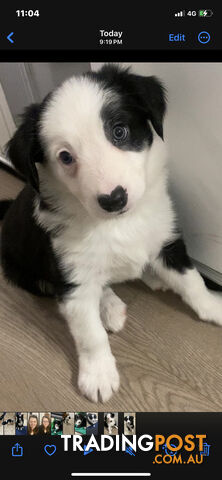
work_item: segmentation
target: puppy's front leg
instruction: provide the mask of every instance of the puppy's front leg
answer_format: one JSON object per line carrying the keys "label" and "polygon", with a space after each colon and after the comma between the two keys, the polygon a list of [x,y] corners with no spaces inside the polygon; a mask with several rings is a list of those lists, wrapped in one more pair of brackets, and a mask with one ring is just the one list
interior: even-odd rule
{"label": "puppy's front leg", "polygon": [[115,358],[112,354],[108,339],[108,336],[102,324],[100,317],[100,297],[103,289],[96,285],[79,286],[62,300],[59,305],[61,313],[64,315],[67,321],[72,335],[75,341],[79,359],[79,368],[78,385],[82,393],[88,397],[92,401],[97,402],[99,398],[105,403],[111,396],[113,391],[117,391],[119,384],[119,375],[116,366]]}

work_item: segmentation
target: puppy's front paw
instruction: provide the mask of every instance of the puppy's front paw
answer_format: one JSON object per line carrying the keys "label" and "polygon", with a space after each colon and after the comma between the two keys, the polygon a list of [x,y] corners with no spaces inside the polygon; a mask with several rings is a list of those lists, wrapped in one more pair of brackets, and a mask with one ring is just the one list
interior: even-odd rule
{"label": "puppy's front paw", "polygon": [[203,300],[198,310],[199,317],[203,320],[207,321],[212,322],[220,326],[222,326],[222,297],[221,293],[215,292],[211,291],[213,292],[209,292],[208,296],[205,302]]}
{"label": "puppy's front paw", "polygon": [[108,401],[112,394],[118,390],[119,386],[119,375],[116,366],[116,362],[114,357],[111,352],[102,355],[100,354],[86,354],[80,355],[79,362],[79,372],[78,385],[81,393],[91,400],[96,403],[99,399],[103,402]]}
{"label": "puppy's front paw", "polygon": [[104,327],[109,331],[113,332],[117,332],[121,330],[125,324],[127,308],[124,302],[113,292],[111,288],[107,288],[105,291],[101,301],[100,311]]}

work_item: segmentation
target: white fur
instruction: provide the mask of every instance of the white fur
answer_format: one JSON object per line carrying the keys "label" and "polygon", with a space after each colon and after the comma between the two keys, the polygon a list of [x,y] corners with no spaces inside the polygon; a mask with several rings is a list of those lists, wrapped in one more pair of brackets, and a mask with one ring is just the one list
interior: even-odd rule
{"label": "white fur", "polygon": [[[126,313],[124,304],[107,286],[112,283],[141,277],[147,265],[151,265],[154,273],[158,276],[158,282],[151,280],[153,287],[170,287],[184,299],[197,313],[203,319],[222,324],[222,300],[207,290],[198,272],[194,268],[183,275],[164,267],[161,261],[156,259],[165,241],[174,241],[175,214],[167,190],[166,150],[163,141],[154,134],[154,141],[152,146],[140,152],[126,152],[115,147],[105,138],[100,112],[103,103],[110,101],[109,92],[105,92],[95,84],[86,79],[72,78],[59,89],[47,108],[42,121],[41,134],[48,152],[49,160],[46,165],[39,165],[40,188],[43,195],[56,211],[52,212],[40,210],[37,202],[35,211],[38,222],[48,230],[62,226],[61,234],[52,238],[53,248],[59,257],[68,281],[79,286],[60,303],[60,310],[66,318],[72,335],[75,340],[79,359],[79,375],[78,384],[81,392],[95,402],[99,399],[106,402],[119,385],[119,377],[105,328],[116,332],[124,325]],[[128,192],[128,211],[122,215],[106,213],[99,207],[97,199],[98,194],[111,192],[117,185],[122,185]],[[57,153],[63,149],[69,149],[77,160],[77,170],[73,171],[59,163]]]}
{"label": "white fur", "polygon": [[109,331],[113,332],[117,332],[122,329],[125,323],[126,319],[126,306],[122,300],[115,294],[111,288],[105,288],[101,299],[100,306],[100,312],[104,327]]}

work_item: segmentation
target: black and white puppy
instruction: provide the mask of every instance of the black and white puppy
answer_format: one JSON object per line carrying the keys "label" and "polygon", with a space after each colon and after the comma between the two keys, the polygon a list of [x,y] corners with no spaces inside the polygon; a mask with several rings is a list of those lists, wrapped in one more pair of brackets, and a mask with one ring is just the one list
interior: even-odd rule
{"label": "black and white puppy", "polygon": [[24,415],[22,413],[18,412],[16,414],[16,429],[18,430],[22,430],[24,426]]}
{"label": "black and white puppy", "polygon": [[75,414],[75,427],[80,428],[85,428],[86,426],[86,415],[80,414]]}
{"label": "black and white puppy", "polygon": [[108,430],[109,435],[111,435],[113,430],[114,429],[118,429],[115,418],[115,414],[113,413],[108,413],[104,415],[104,425]]}
{"label": "black and white puppy", "polygon": [[2,422],[2,425],[9,425],[7,424],[12,425],[14,424],[14,420],[12,419],[7,419],[7,420]]}
{"label": "black and white puppy", "polygon": [[125,428],[128,433],[133,434],[134,434],[134,427],[135,429],[134,421],[134,417],[130,415],[130,416],[128,415],[124,417]]}
{"label": "black and white puppy", "polygon": [[98,417],[97,413],[87,413],[87,420],[89,424],[89,425],[94,426],[98,421]]}
{"label": "black and white puppy", "polygon": [[176,224],[174,208],[167,189],[166,153],[163,138],[163,123],[166,106],[163,87],[157,78],[136,75],[127,70],[108,65],[100,70],[68,79],[39,105],[32,105],[25,112],[22,123],[9,143],[8,154],[16,169],[25,175],[29,182],[13,203],[5,201],[0,204],[0,218],[6,213],[2,229],[2,245],[1,252],[2,264],[5,275],[10,281],[34,294],[53,295],[58,299],[59,308],[66,319],[76,344],[79,360],[79,371],[78,384],[81,392],[95,402],[99,399],[106,402],[119,386],[119,376],[111,350],[106,330],[117,332],[123,327],[126,317],[126,306],[115,294],[110,287],[112,283],[141,278],[146,267],[145,279],[152,289],[169,287],[181,296],[195,311],[201,319],[222,325],[222,300],[218,295],[209,291],[200,275],[191,263]]}
{"label": "black and white puppy", "polygon": [[71,421],[71,416],[69,415],[70,414],[65,412],[63,416],[63,423],[68,424],[69,424],[70,419]]}
{"label": "black and white puppy", "polygon": [[63,427],[63,423],[62,420],[57,420],[57,418],[54,422],[54,428],[55,432],[57,432],[62,431]]}

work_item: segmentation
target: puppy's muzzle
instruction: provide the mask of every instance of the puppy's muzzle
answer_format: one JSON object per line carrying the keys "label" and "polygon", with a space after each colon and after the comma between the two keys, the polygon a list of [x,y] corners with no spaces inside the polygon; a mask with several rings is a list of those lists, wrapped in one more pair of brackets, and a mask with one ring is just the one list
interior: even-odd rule
{"label": "puppy's muzzle", "polygon": [[110,195],[104,194],[98,196],[98,202],[101,207],[105,210],[109,212],[116,212],[121,210],[126,206],[128,199],[128,195],[126,189],[125,189],[121,186],[117,186],[111,193]]}

